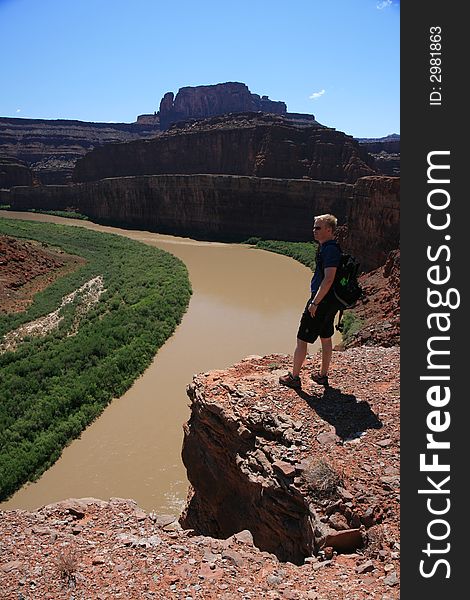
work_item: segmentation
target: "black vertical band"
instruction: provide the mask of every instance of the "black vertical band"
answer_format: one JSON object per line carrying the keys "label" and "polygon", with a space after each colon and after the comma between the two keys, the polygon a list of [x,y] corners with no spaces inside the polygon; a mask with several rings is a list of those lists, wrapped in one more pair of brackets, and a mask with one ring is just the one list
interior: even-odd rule
{"label": "black vertical band", "polygon": [[466,373],[470,373],[468,342],[464,314],[470,273],[466,263],[470,240],[466,218],[467,192],[465,183],[468,151],[463,150],[469,130],[467,116],[463,109],[467,81],[470,32],[461,7],[458,3],[431,0],[421,3],[407,1],[401,8],[401,351],[401,424],[402,446],[401,567],[402,599],[423,597],[427,600],[460,597],[464,594],[465,560],[466,552],[462,546],[469,530],[465,507],[467,495],[464,491],[467,478],[470,434],[467,416],[470,401]]}

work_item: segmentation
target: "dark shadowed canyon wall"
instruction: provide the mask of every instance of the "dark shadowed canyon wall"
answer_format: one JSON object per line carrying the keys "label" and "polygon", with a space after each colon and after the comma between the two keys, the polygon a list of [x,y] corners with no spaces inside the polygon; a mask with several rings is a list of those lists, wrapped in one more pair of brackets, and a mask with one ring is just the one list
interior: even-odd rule
{"label": "dark shadowed canyon wall", "polygon": [[8,188],[21,185],[32,185],[33,181],[33,175],[26,163],[13,157],[9,156],[0,155],[0,188]]}
{"label": "dark shadowed canyon wall", "polygon": [[386,177],[364,177],[354,184],[315,181],[306,179],[296,180],[223,175],[155,175],[149,176],[115,178],[67,186],[15,187],[2,200],[18,210],[29,208],[56,210],[72,207],[102,223],[123,225],[128,227],[203,239],[241,241],[253,236],[269,239],[300,241],[311,240],[312,215],[330,212],[338,216],[340,224],[345,226],[342,235],[343,244],[360,258],[364,270],[382,265],[390,251],[398,247],[399,237],[399,179]]}
{"label": "dark shadowed canyon wall", "polygon": [[209,173],[297,179],[308,178],[318,180],[353,183],[360,177],[376,174],[372,159],[356,140],[342,132],[316,125],[303,127],[293,125],[282,116],[245,113],[207,119],[176,127],[151,140],[143,140],[122,144],[110,144],[96,149],[77,161],[73,176],[75,182],[94,181],[109,177],[139,175],[183,173],[188,174]]}
{"label": "dark shadowed canyon wall", "polygon": [[392,134],[383,138],[373,139],[362,138],[357,140],[360,144],[374,159],[374,165],[382,175],[400,176],[400,136],[397,134]]}
{"label": "dark shadowed canyon wall", "polygon": [[0,152],[26,162],[31,168],[36,178],[43,184],[66,183],[70,178],[76,160],[87,152],[100,145],[113,142],[124,142],[137,139],[152,137],[159,132],[159,128],[151,125],[119,123],[97,123],[69,120],[59,120],[8,118],[0,117]]}
{"label": "dark shadowed canyon wall", "polygon": [[[387,247],[393,250],[399,247],[399,211],[400,179],[396,177],[373,176],[359,179],[354,187],[354,192],[349,203],[348,226],[342,241],[344,246],[352,253],[361,257],[362,265],[366,270],[383,265],[387,257],[383,250]],[[389,244],[393,238],[393,245]]]}

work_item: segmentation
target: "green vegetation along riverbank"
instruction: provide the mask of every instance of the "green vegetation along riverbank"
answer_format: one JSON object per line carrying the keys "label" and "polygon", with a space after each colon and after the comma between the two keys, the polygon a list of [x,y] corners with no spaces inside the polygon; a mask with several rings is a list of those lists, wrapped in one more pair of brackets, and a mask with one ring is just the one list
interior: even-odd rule
{"label": "green vegetation along riverbank", "polygon": [[245,243],[254,245],[257,248],[288,256],[296,260],[314,271],[316,263],[316,254],[318,245],[313,242],[293,242],[274,240],[262,240],[258,238],[251,238]]}
{"label": "green vegetation along riverbank", "polygon": [[[32,209],[28,209],[24,212],[28,212],[40,214],[47,214],[60,217],[77,219],[82,220],[89,220],[89,217],[80,213],[71,210],[67,211],[63,210],[50,210]],[[0,205],[0,210],[5,210],[14,212],[11,207],[11,205]]]}
{"label": "green vegetation along riverbank", "polygon": [[[16,349],[0,353],[0,499],[5,499],[27,481],[35,479],[59,457],[62,449],[99,415],[112,398],[121,396],[150,363],[156,352],[171,335],[181,320],[189,302],[191,291],[186,266],[173,255],[121,236],[101,233],[75,227],[6,219],[0,219],[0,233],[14,237],[35,240],[85,258],[87,262],[79,269],[59,279],[35,296],[33,304],[23,313],[0,315],[0,342],[13,331],[52,313],[56,316],[56,325],[39,337],[31,335],[16,345]],[[89,301],[95,289],[94,303]]]}

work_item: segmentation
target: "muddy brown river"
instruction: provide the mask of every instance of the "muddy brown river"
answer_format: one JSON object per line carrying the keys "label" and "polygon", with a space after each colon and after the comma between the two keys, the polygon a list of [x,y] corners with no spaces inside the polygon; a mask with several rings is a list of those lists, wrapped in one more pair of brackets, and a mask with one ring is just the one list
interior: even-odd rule
{"label": "muddy brown river", "polygon": [[[34,483],[26,485],[7,501],[0,504],[0,509],[22,508],[31,509],[70,497],[95,497],[105,499],[112,497],[132,498],[145,510],[178,515],[186,498],[188,483],[181,455],[183,434],[182,426],[189,416],[188,400],[185,389],[195,373],[224,368],[252,354],[292,353],[300,314],[309,291],[310,270],[292,259],[239,244],[210,243],[140,231],[126,230],[102,226],[88,222],[44,215],[0,211],[0,216],[66,224],[123,235],[170,252],[182,260],[188,269],[193,291],[188,309],[180,325],[154,358],[153,362],[122,397],[115,399],[83,433],[64,450],[59,460]],[[310,353],[315,352],[319,345],[310,346]]]}

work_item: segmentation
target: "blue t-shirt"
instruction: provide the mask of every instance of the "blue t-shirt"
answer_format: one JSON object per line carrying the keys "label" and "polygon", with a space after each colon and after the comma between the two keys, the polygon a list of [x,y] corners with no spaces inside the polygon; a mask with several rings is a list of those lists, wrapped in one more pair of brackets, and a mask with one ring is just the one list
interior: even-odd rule
{"label": "blue t-shirt", "polygon": [[312,295],[316,294],[324,277],[324,269],[330,267],[338,267],[341,257],[341,250],[336,240],[329,240],[320,245],[319,251],[317,254],[317,258],[316,267],[311,282],[311,291]]}

